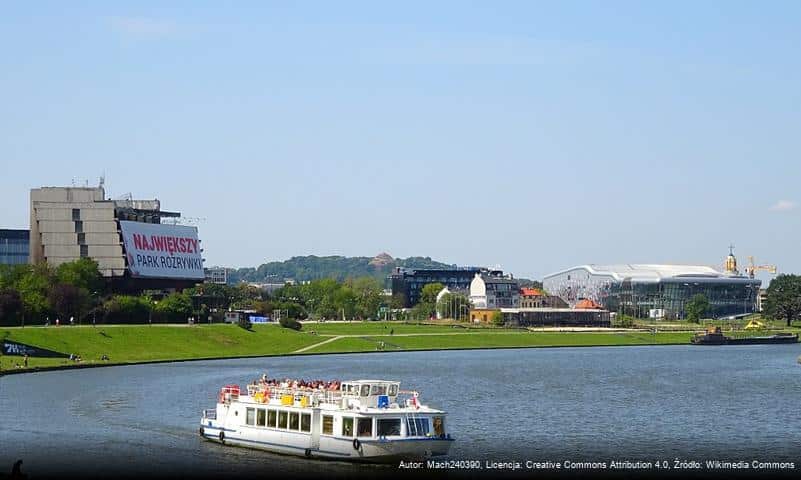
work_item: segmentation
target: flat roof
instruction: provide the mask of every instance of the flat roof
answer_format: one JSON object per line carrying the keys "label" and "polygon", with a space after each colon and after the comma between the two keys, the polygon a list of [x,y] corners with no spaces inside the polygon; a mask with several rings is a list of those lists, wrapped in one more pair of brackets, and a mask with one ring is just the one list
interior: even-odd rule
{"label": "flat roof", "polygon": [[574,267],[550,274],[544,277],[546,279],[575,270],[582,269],[594,275],[609,276],[619,281],[628,280],[638,282],[657,282],[665,280],[686,281],[704,281],[717,280],[750,281],[754,283],[762,283],[758,280],[739,275],[721,272],[709,266],[697,265],[655,264],[616,264],[604,265],[588,264]]}

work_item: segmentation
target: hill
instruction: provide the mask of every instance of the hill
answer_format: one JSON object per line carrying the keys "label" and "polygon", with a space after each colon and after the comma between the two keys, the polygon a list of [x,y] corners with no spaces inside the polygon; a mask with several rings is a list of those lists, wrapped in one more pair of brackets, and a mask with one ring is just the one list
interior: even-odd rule
{"label": "hill", "polygon": [[339,281],[349,278],[370,277],[385,279],[396,267],[415,268],[449,268],[453,266],[433,260],[429,257],[423,257],[393,258],[385,252],[373,257],[315,256],[297,256],[285,261],[280,261],[265,263],[256,268],[241,268],[230,271],[228,277],[229,283],[250,282],[282,282],[287,279],[293,279],[297,281],[304,281],[325,278],[333,278]]}

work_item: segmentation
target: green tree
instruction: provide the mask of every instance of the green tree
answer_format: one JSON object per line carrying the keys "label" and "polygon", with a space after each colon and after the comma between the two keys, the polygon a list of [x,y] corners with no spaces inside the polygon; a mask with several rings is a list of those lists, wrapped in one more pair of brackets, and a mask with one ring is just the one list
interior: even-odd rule
{"label": "green tree", "polygon": [[13,288],[5,287],[0,287],[0,325],[17,325],[21,323],[21,316],[23,312],[23,304],[19,292]]}
{"label": "green tree", "polygon": [[51,287],[54,283],[54,272],[45,262],[40,264],[29,266],[24,271],[17,281],[16,288],[19,293],[23,303],[24,310],[23,315],[30,323],[43,323],[45,315],[49,314],[51,310],[48,300],[48,293]]}
{"label": "green tree", "polygon": [[79,322],[83,314],[88,311],[89,305],[89,296],[86,290],[70,284],[62,283],[58,283],[52,287],[48,293],[48,300],[52,309],[61,319],[64,323],[73,318]]}
{"label": "green tree", "polygon": [[72,285],[85,290],[90,294],[103,291],[104,285],[104,281],[99,271],[97,262],[89,258],[82,258],[74,261],[61,264],[56,268],[55,275],[57,280],[61,283]]}
{"label": "green tree", "polygon": [[421,290],[419,302],[434,305],[436,302],[436,298],[440,291],[446,287],[441,283],[438,282],[425,285]]}
{"label": "green tree", "polygon": [[491,321],[493,325],[498,326],[503,326],[505,322],[504,323],[504,318],[502,312],[500,310],[494,311],[491,316]]}
{"label": "green tree", "polygon": [[361,318],[376,318],[379,309],[382,305],[382,290],[381,283],[376,279],[368,277],[362,277],[352,281],[350,287],[353,291],[356,301],[356,315]]}
{"label": "green tree", "polygon": [[146,323],[149,321],[151,312],[153,307],[149,297],[143,296],[115,295],[104,303],[103,308],[103,321],[106,323]]}
{"label": "green tree", "polygon": [[193,307],[191,299],[188,293],[185,292],[181,293],[173,293],[165,297],[154,306],[153,310],[160,322],[169,323],[185,323],[188,317],[192,315],[193,311]]}
{"label": "green tree", "polygon": [[766,316],[777,319],[784,319],[789,327],[793,320],[797,319],[801,313],[801,276],[785,274],[781,274],[772,280],[768,288],[764,307],[763,309]]}
{"label": "green tree", "polygon": [[698,323],[700,320],[707,312],[709,308],[709,300],[702,294],[696,294],[686,303],[685,308],[688,321]]}

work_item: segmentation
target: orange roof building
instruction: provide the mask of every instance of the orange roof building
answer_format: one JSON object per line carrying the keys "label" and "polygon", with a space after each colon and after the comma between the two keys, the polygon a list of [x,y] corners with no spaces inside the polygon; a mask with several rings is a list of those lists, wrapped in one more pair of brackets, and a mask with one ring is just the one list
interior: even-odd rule
{"label": "orange roof building", "polygon": [[520,291],[521,296],[542,296],[543,292],[539,289],[535,288],[521,288]]}
{"label": "orange roof building", "polygon": [[595,309],[600,310],[604,308],[592,300],[586,298],[581,300],[575,304],[574,309]]}

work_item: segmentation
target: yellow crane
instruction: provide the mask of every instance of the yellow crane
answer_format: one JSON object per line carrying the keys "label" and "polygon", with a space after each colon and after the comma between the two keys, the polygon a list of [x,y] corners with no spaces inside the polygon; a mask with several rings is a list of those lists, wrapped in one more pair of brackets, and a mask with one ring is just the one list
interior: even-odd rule
{"label": "yellow crane", "polygon": [[745,271],[750,278],[754,278],[756,271],[766,271],[772,274],[777,274],[777,267],[774,265],[755,265],[753,256],[749,256],[749,265],[745,267]]}

